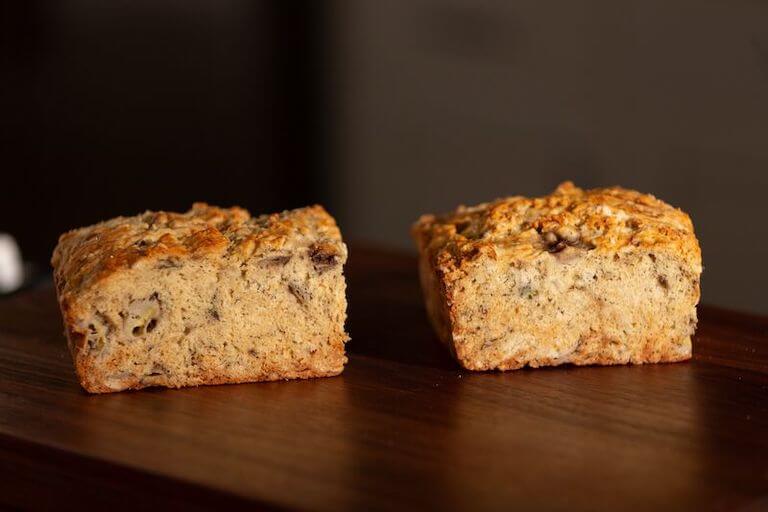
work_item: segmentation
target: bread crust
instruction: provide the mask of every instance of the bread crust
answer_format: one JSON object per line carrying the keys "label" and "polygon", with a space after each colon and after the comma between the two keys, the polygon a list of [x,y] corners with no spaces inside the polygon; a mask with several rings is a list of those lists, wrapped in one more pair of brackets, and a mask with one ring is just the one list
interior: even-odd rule
{"label": "bread crust", "polygon": [[341,243],[341,234],[333,218],[319,205],[255,217],[251,217],[248,211],[239,207],[221,208],[198,202],[187,213],[157,212],[148,211],[138,216],[116,218],[90,226],[72,230],[61,235],[51,260],[60,300],[80,295],[96,284],[126,269],[168,258],[217,258],[228,254],[244,260],[283,249],[290,250],[305,244],[305,239],[332,240]]}
{"label": "bread crust", "polygon": [[[524,354],[499,361],[480,360],[476,348],[458,341],[468,337],[460,315],[470,306],[484,307],[477,304],[469,304],[464,292],[467,275],[478,276],[478,268],[491,261],[495,268],[523,268],[546,264],[547,257],[588,254],[593,258],[618,259],[641,253],[655,259],[659,255],[666,255],[678,261],[683,275],[690,278],[690,291],[685,295],[692,308],[693,327],[695,327],[695,308],[700,296],[701,252],[689,215],[650,195],[618,187],[584,190],[564,181],[552,194],[537,198],[509,197],[471,207],[461,206],[453,212],[443,215],[424,215],[412,226],[412,235],[419,249],[422,285],[429,315],[440,339],[446,344],[459,362],[468,369],[485,370],[561,364],[610,364],[676,361],[691,358],[691,336],[682,336],[670,341],[666,332],[656,331],[626,354],[618,355],[607,350],[609,342],[600,331],[581,337],[578,350],[567,356],[528,358]],[[545,334],[539,343],[550,342]]]}
{"label": "bread crust", "polygon": [[[57,294],[70,350],[80,382],[87,391],[97,393],[121,390],[107,384],[108,374],[129,362],[123,360],[111,361],[108,368],[89,355],[82,319],[89,313],[95,297],[111,283],[123,280],[130,271],[170,266],[179,266],[187,262],[209,261],[216,265],[223,261],[244,267],[256,261],[263,266],[274,260],[277,268],[296,252],[331,255],[339,269],[346,262],[347,250],[334,219],[319,205],[278,213],[253,217],[241,207],[220,208],[196,202],[187,213],[157,212],[148,211],[137,216],[116,218],[90,226],[69,231],[61,236],[52,257]],[[346,311],[342,311],[341,326],[338,333],[329,335],[327,352],[314,354],[306,368],[265,363],[258,372],[242,372],[225,375],[215,371],[205,371],[182,378],[170,376],[149,384],[138,378],[126,380],[120,389],[137,389],[154,385],[173,387],[206,384],[232,383],[330,376],[340,374],[347,360],[343,349],[348,337],[342,328]],[[317,258],[318,265],[328,264]],[[343,277],[341,292],[343,301]]]}
{"label": "bread crust", "polygon": [[615,252],[626,246],[648,248],[661,247],[679,253],[696,265],[701,266],[701,254],[690,217],[684,212],[650,195],[619,187],[584,190],[567,181],[559,185],[551,195],[535,198],[517,196],[505,198],[471,207],[460,206],[456,211],[445,215],[423,215],[413,226],[412,233],[420,249],[439,271],[448,274],[482,254],[493,254],[497,257],[513,260],[534,258],[548,247],[540,235],[544,233],[553,233],[565,239],[570,237],[591,245],[598,251]]}

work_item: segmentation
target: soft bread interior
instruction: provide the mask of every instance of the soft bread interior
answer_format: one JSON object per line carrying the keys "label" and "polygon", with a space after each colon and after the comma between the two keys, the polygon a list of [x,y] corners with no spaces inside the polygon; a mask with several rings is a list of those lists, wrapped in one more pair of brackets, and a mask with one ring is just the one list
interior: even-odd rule
{"label": "soft bread interior", "polygon": [[82,362],[81,377],[90,390],[107,391],[158,385],[175,387],[205,383],[246,381],[339,374],[346,360],[344,356],[345,286],[340,258],[323,258],[309,251],[291,253],[278,253],[245,262],[192,259],[181,263],[171,259],[158,261],[114,276],[85,300],[87,313],[76,321],[76,331],[70,335],[85,347],[77,353]]}
{"label": "soft bread interior", "polygon": [[[686,265],[685,261],[673,254],[629,248],[612,254],[586,248],[565,246],[554,252],[545,251],[524,263],[511,263],[503,258],[479,258],[463,278],[453,284],[449,299],[453,306],[451,325],[443,330],[452,338],[447,340],[464,366],[473,369],[505,369],[566,363],[585,364],[611,364],[684,360],[691,356],[691,337],[696,327],[696,305],[699,295],[698,273]],[[435,313],[447,308],[433,298],[440,295],[439,290],[433,288],[430,311],[435,323],[446,323],[446,317],[438,318]],[[431,286],[439,286],[432,277]]]}

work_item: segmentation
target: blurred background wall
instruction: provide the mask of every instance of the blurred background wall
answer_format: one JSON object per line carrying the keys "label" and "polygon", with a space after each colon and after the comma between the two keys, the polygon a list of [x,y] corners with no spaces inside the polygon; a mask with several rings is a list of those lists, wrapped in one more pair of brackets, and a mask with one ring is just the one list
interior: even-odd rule
{"label": "blurred background wall", "polygon": [[439,1],[381,2],[361,0],[336,3],[331,19],[334,107],[334,198],[347,234],[409,249],[408,226],[423,211],[445,211],[461,203],[471,204],[506,195],[547,193],[566,178],[586,187],[620,184],[651,193],[691,213],[704,251],[703,301],[767,314],[768,204],[768,3],[742,0],[728,2],[697,0],[553,1]]}
{"label": "blurred background wall", "polygon": [[60,232],[117,215],[134,214],[147,209],[186,210],[194,200],[226,205],[237,204],[262,212],[300,206],[314,200],[318,181],[315,124],[317,105],[314,66],[318,15],[310,4],[238,0],[69,0],[58,2],[27,0],[0,3],[0,164],[3,192],[0,207],[0,231],[10,231],[20,242],[24,255],[45,267]]}
{"label": "blurred background wall", "polygon": [[407,228],[424,211],[441,211],[510,194],[544,194],[567,178],[584,187],[620,184],[654,194],[691,212],[704,251],[703,301],[767,314],[768,211],[764,199],[768,173],[768,4],[752,1],[629,0],[622,2],[444,1],[424,0],[377,2],[370,0],[317,2],[165,0],[33,2],[3,2],[0,12],[0,187],[0,229],[16,236],[26,257],[44,268],[59,233],[69,228],[147,209],[185,210],[193,200],[242,205],[258,213],[322,201],[338,217],[346,238],[412,251]]}

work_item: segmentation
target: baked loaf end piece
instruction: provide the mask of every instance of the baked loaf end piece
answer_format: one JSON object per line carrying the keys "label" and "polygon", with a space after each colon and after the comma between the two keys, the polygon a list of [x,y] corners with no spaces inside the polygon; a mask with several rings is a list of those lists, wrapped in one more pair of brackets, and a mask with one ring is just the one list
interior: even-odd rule
{"label": "baked loaf end piece", "polygon": [[339,375],[346,361],[344,346],[348,338],[343,328],[346,316],[345,281],[341,270],[348,253],[334,220],[320,205],[256,218],[241,208],[220,209],[197,202],[188,213],[149,212],[133,217],[121,217],[63,234],[52,258],[58,298],[70,348],[81,385],[89,392],[100,393],[156,386],[175,387]]}
{"label": "baked loaf end piece", "polygon": [[411,229],[420,253],[420,275],[429,315],[438,335],[465,368],[475,370],[503,370],[569,363],[580,365],[667,362],[691,358],[691,338],[697,322],[696,305],[700,296],[701,253],[689,216],[654,197],[618,187],[585,191],[566,181],[553,194],[538,198],[511,197],[472,207],[462,207],[445,216],[424,215]]}

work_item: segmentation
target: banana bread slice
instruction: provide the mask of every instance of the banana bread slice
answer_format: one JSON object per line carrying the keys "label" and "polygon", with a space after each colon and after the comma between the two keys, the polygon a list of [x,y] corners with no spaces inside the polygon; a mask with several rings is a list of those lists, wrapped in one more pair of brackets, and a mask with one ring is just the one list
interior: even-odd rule
{"label": "banana bread slice", "polygon": [[473,370],[512,369],[569,363],[580,365],[667,362],[691,358],[691,337],[697,324],[696,305],[700,296],[701,253],[689,216],[654,197],[618,187],[584,191],[567,182],[560,185],[553,194],[538,198],[511,197],[472,207],[462,207],[445,216],[424,215],[411,229],[420,253],[420,275],[428,313],[439,336],[463,367]]}
{"label": "banana bread slice", "polygon": [[59,303],[74,365],[82,387],[93,394],[156,386],[173,387],[329,376],[340,374],[346,361],[344,324],[346,316],[345,282],[342,269],[348,254],[334,219],[319,205],[255,218],[241,208],[222,209],[197,202],[188,213],[149,212],[133,217],[122,217],[62,234],[52,259]]}

